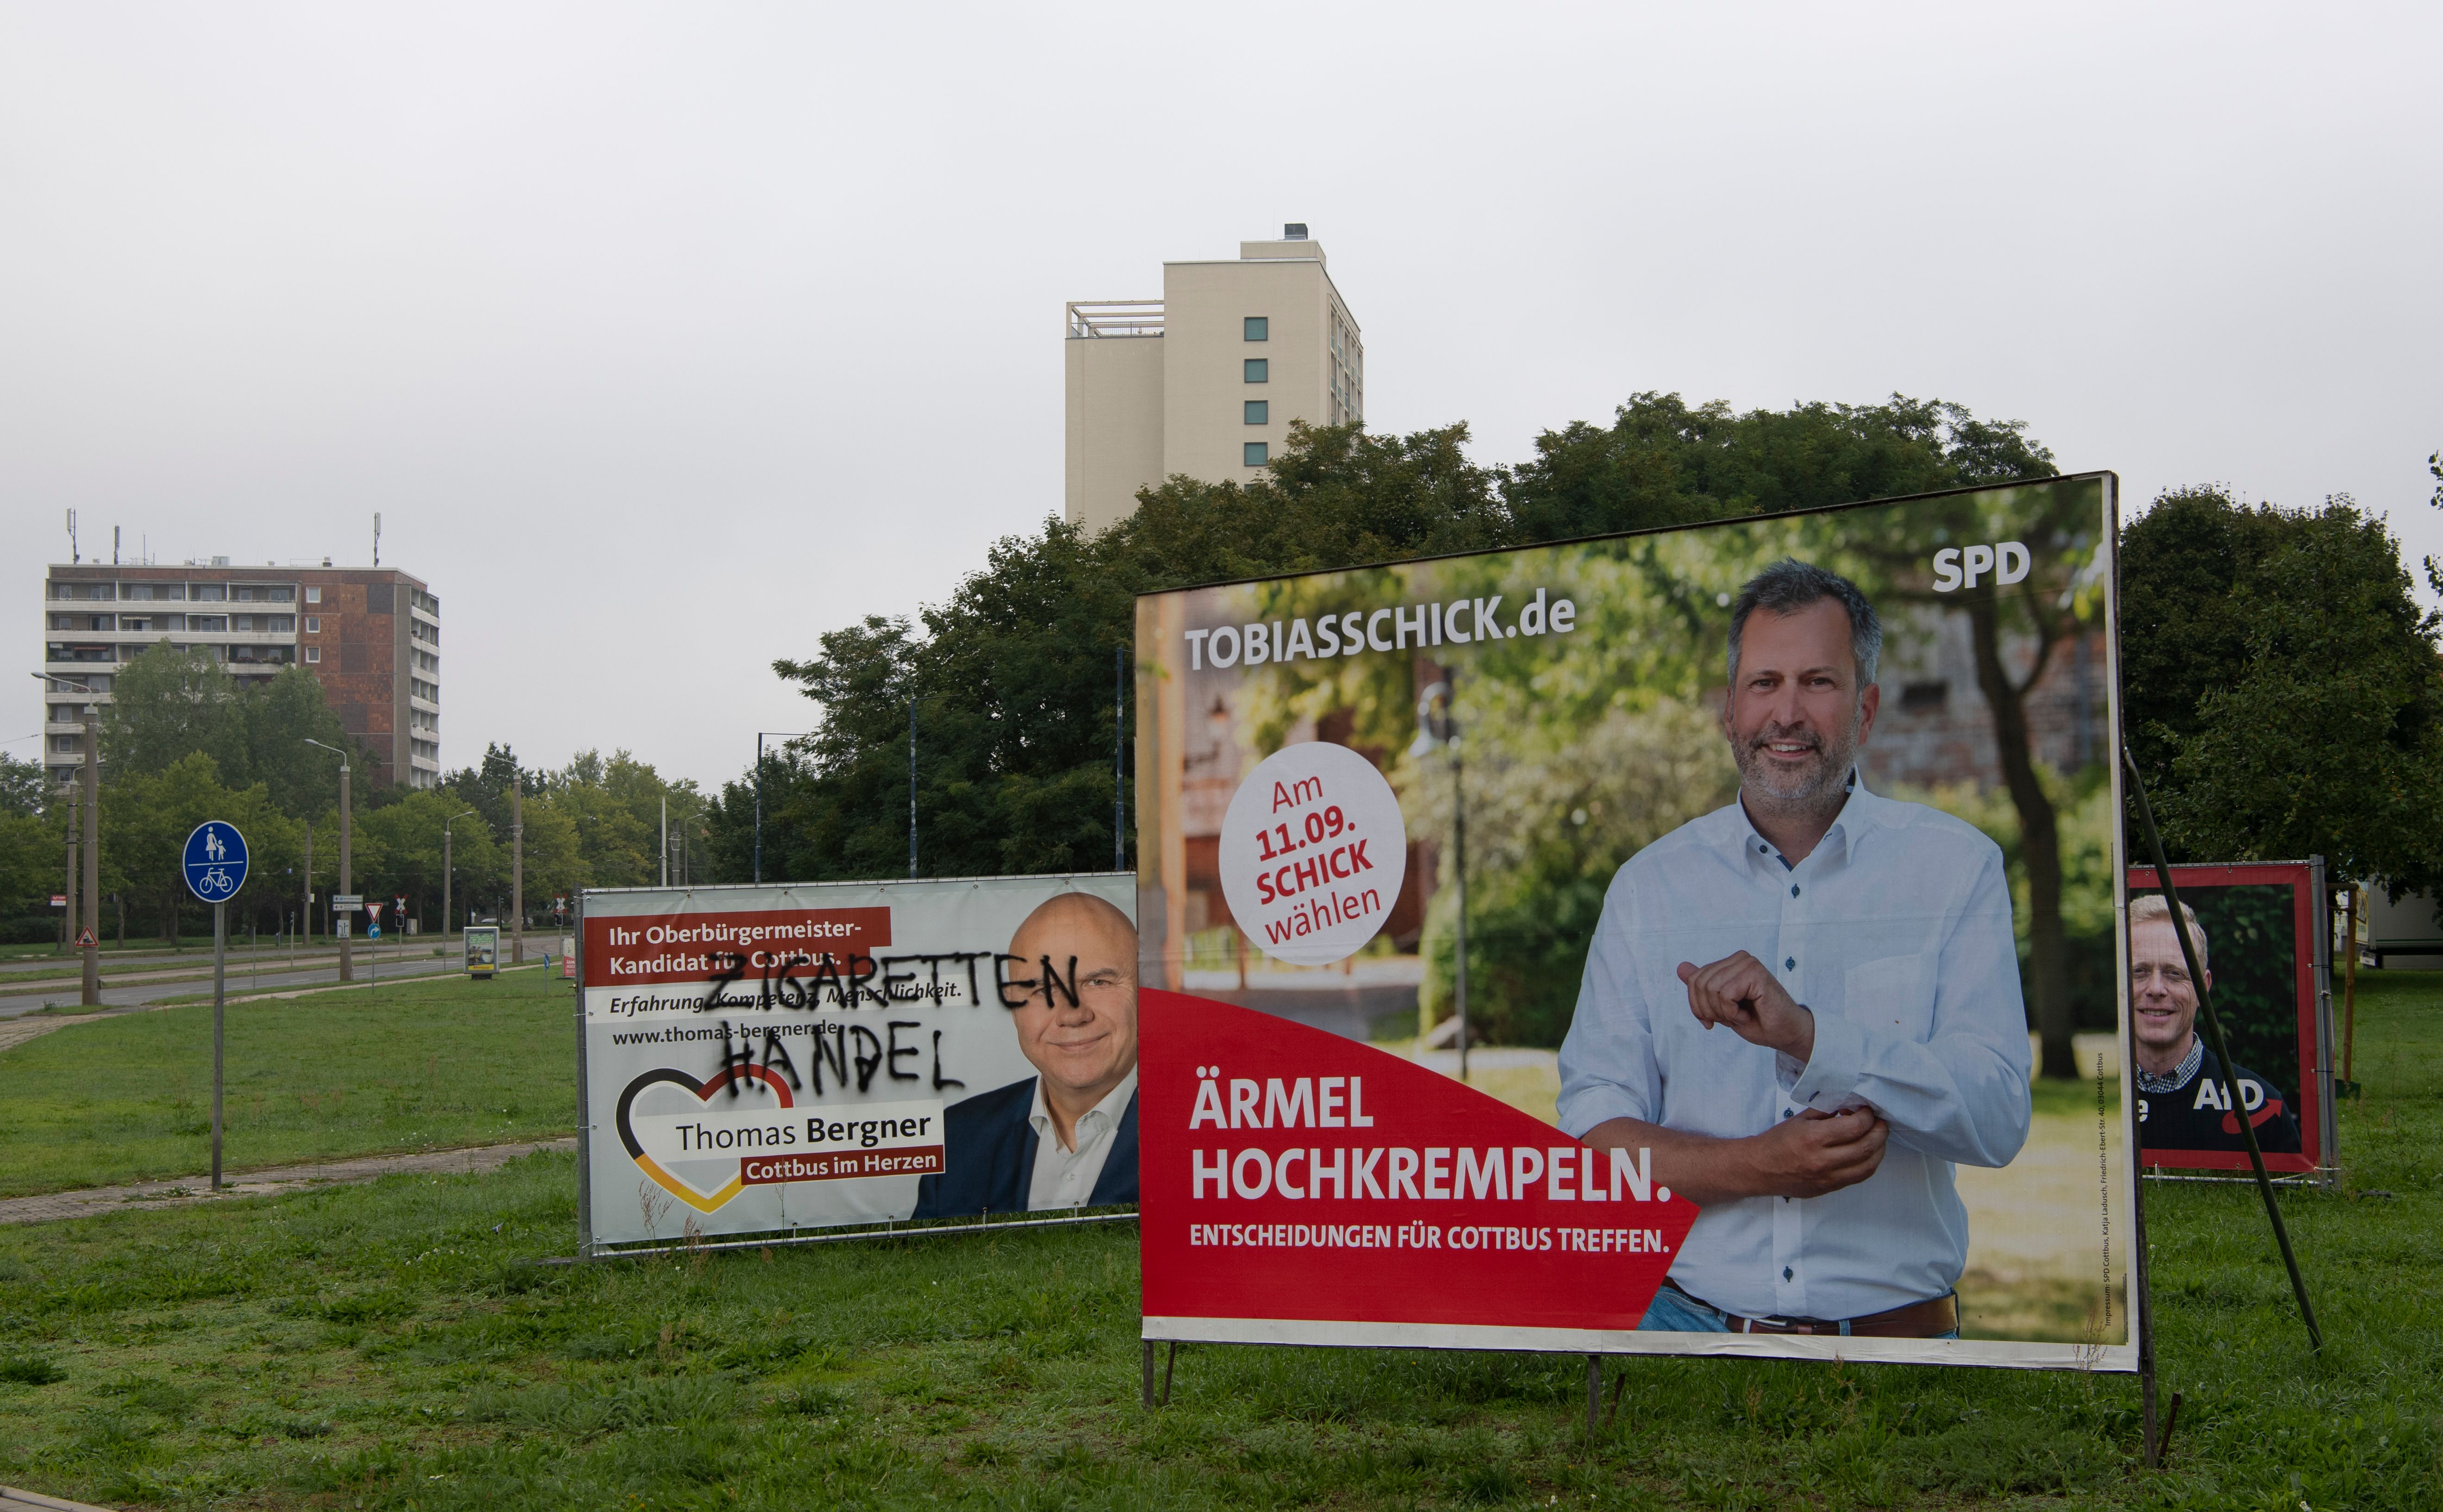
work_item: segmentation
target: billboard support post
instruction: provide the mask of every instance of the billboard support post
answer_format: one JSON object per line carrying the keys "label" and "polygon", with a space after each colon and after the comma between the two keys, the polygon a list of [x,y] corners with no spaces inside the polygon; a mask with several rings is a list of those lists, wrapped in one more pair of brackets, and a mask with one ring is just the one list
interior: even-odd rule
{"label": "billboard support post", "polygon": [[2354,880],[2347,891],[2348,921],[2345,931],[2344,1014],[2342,1064],[2342,1079],[2350,1095],[2355,1095],[2354,1065],[2355,992],[2359,957],[2359,937],[2364,908],[2364,891]]}
{"label": "billboard support post", "polygon": [[[2124,742],[2122,754],[2152,859],[2169,906],[2169,915],[2180,946],[2183,963],[2197,995],[2200,1015],[2206,1022],[2225,1081],[2224,1097],[2235,1099],[2234,1064],[2224,1027],[2212,1004],[2210,987],[2203,973],[2138,766]],[[2322,1337],[2267,1170],[2253,1123],[2246,1116],[2236,1118],[2254,1175],[2311,1344],[2311,1353],[2321,1355]],[[2235,1110],[2241,1105],[2233,1099],[2229,1105]]]}
{"label": "billboard support post", "polygon": [[580,888],[576,893],[574,950],[579,954],[574,1007],[578,1060],[578,1157],[579,1238],[578,1254],[580,1261],[592,1261],[596,1254],[591,1186],[592,1124],[587,1063],[584,979],[581,955],[583,949],[585,891]]}

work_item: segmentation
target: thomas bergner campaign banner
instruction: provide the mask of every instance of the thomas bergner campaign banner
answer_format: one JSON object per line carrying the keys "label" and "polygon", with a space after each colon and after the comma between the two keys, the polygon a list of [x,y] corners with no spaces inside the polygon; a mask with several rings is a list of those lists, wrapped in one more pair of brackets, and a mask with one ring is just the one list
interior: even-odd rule
{"label": "thomas bergner campaign banner", "polygon": [[580,898],[581,1086],[588,1246],[927,1218],[1067,1210],[1136,1201],[1136,885],[1125,874],[971,879],[588,891]]}
{"label": "thomas bergner campaign banner", "polygon": [[1148,1339],[1761,1355],[2135,1370],[2129,1235],[2134,1202],[2115,693],[2114,480],[2101,474],[1515,550],[1150,595],[1138,600],[1143,1319]]}

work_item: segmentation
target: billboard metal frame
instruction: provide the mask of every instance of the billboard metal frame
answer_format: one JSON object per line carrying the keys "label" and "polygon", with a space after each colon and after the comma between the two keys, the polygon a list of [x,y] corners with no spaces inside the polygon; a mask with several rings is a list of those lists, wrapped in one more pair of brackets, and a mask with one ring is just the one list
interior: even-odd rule
{"label": "billboard metal frame", "polygon": [[[2127,1165],[2122,1185],[2130,1204],[2130,1256],[2118,1294],[2128,1307],[2129,1337],[2117,1345],[2034,1341],[1893,1339],[1855,1337],[1657,1335],[1648,1340],[1630,1331],[1457,1324],[1427,1325],[1277,1319],[1144,1317],[1147,1402],[1152,1403],[1153,1345],[1198,1341],[1332,1347],[1448,1348],[1529,1353],[1584,1353],[1593,1374],[1606,1355],[1751,1356],[2132,1374],[2145,1378],[2151,1406],[2154,1356],[2135,1098],[2130,1092],[2134,1064],[2128,993],[2127,913],[2132,858],[2121,825],[2112,836],[2114,906],[2122,1093],[2118,1120]],[[2103,684],[2107,731],[2119,731],[2123,715],[2118,628],[2120,481],[2115,472],[2100,470],[2018,479],[1813,507],[1582,536],[1489,551],[1451,552],[1347,566],[1188,584],[1138,595],[1139,602],[1214,589],[1281,582],[1687,532],[1757,520],[1829,516],[1932,500],[2080,482],[2100,483],[2113,568],[2106,579],[2114,633],[2106,638]],[[2131,794],[2118,741],[2105,760],[2115,812],[2124,811]],[[1140,919],[1140,931],[1164,928],[1162,921]],[[1140,747],[1151,722],[1139,723]]]}

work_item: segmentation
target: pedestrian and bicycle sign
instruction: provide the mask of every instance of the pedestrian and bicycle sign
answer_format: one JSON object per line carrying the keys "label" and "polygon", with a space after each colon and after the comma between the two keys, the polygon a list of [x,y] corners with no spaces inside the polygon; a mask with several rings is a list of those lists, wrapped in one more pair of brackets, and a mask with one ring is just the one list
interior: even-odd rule
{"label": "pedestrian and bicycle sign", "polygon": [[192,832],[184,847],[182,862],[186,884],[200,901],[216,904],[228,901],[240,889],[248,872],[248,854],[246,842],[237,828],[224,821],[207,821]]}

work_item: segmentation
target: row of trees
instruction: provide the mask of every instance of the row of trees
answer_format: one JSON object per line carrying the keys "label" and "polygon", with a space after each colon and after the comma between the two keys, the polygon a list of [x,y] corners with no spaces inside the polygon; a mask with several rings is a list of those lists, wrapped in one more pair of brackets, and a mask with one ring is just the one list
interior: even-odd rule
{"label": "row of trees", "polygon": [[[306,742],[358,751],[311,674],[295,667],[259,684],[238,682],[206,655],[162,644],[121,667],[103,720],[100,866],[105,932],[172,939],[209,918],[186,892],[177,863],[185,837],[207,817],[233,821],[249,839],[253,878],[236,902],[232,927],[275,932],[305,914],[304,894],[316,894],[315,911],[295,927],[328,932],[327,897],[339,885],[339,760]],[[476,914],[505,918],[510,906],[512,790],[524,786],[524,899],[530,920],[547,919],[553,898],[584,887],[641,885],[660,876],[662,806],[668,802],[673,876],[703,876],[705,802],[691,783],[670,783],[626,752],[584,751],[560,770],[524,769],[507,747],[492,745],[480,765],[449,774],[435,790],[355,784],[352,833],[353,889],[369,897],[407,896],[409,915],[430,931],[441,928],[446,824],[452,927]],[[9,758],[0,769],[0,903],[9,934],[24,940],[53,936],[60,915],[44,905],[63,886],[69,805],[46,790],[39,765]]]}
{"label": "row of trees", "polygon": [[[1266,476],[1249,485],[1175,479],[1143,493],[1135,515],[1098,536],[1050,521],[1038,534],[1003,539],[945,601],[910,618],[876,618],[821,636],[812,656],[774,664],[823,710],[819,731],[724,787],[706,816],[719,876],[748,876],[760,788],[765,877],[859,878],[906,874],[911,704],[920,869],[925,876],[1035,872],[1111,865],[1117,776],[1112,757],[1130,717],[1114,669],[1133,640],[1133,597],[1143,591],[1783,511],[2047,475],[2055,461],[2019,424],[1984,421],[1956,404],[1908,398],[1742,412],[1646,393],[1621,407],[1608,426],[1576,423],[1540,436],[1533,459],[1507,469],[1469,461],[1464,425],[1385,437],[1350,428],[1302,429]],[[2416,890],[2443,881],[2443,709],[2436,618],[2417,610],[2394,538],[2345,497],[2303,511],[2243,504],[2217,489],[2168,493],[2124,529],[2121,554],[2123,721],[2177,859],[2328,856],[2339,871]],[[2102,793],[2103,768],[2087,775],[2023,773],[2009,794],[2023,834],[2067,835]],[[2011,847],[2014,868],[2067,866],[2067,839],[2051,839],[2048,857]],[[1574,974],[1574,963],[1542,952],[1533,969]]]}

